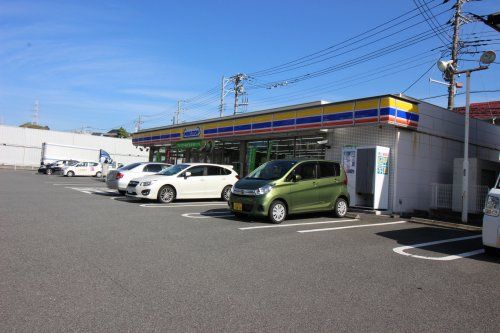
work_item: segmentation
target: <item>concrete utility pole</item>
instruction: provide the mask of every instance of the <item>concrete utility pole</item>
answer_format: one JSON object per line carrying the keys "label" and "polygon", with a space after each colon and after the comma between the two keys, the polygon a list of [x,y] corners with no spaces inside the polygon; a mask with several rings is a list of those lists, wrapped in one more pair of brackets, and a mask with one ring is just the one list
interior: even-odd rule
{"label": "concrete utility pole", "polygon": [[176,112],[174,116],[174,124],[178,124],[179,122],[180,116],[181,110],[182,112],[182,107],[181,103],[184,101],[180,100],[178,101],[177,102],[177,108]]}
{"label": "concrete utility pole", "polygon": [[[459,41],[459,37],[461,21],[461,11],[463,3],[468,0],[457,0],[454,6],[455,8],[455,12],[453,22],[454,31],[451,52],[451,58],[453,67],[457,69],[457,64]],[[452,72],[449,83],[448,90],[448,109],[451,110],[454,108],[454,100],[456,87],[455,84],[455,76]]]}

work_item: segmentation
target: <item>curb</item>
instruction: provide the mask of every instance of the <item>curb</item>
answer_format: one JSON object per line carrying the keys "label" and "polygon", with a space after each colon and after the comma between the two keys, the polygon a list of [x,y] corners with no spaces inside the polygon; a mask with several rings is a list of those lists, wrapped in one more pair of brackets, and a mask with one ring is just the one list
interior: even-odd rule
{"label": "curb", "polygon": [[360,215],[356,213],[352,212],[347,212],[345,216],[346,217],[353,219],[359,219],[360,217]]}
{"label": "curb", "polygon": [[457,229],[471,231],[481,231],[482,227],[475,226],[462,224],[446,222],[442,221],[419,218],[411,217],[410,222],[418,223],[422,224],[439,226],[444,227]]}

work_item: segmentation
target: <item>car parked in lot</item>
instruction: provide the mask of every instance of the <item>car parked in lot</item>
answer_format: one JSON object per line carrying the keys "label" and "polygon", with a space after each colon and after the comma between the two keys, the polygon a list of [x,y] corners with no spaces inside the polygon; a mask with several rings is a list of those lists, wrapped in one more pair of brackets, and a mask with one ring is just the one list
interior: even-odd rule
{"label": "car parked in lot", "polygon": [[80,176],[90,176],[101,177],[102,173],[102,167],[101,163],[95,162],[79,162],[79,163],[62,168],[62,174],[67,177]]}
{"label": "car parked in lot", "polygon": [[121,195],[125,194],[129,182],[133,179],[156,174],[166,169],[171,166],[171,164],[152,162],[139,162],[137,163],[133,163],[122,167],[116,170],[110,170],[106,178],[106,183],[108,188],[112,189],[116,189]]}
{"label": "car parked in lot", "polygon": [[177,199],[221,198],[225,200],[229,199],[230,192],[231,188],[238,179],[238,175],[233,169],[232,165],[223,165],[200,163],[185,163],[172,166],[155,175],[133,179],[128,185],[126,195],[131,197],[149,199],[155,199],[163,203],[169,203]]}
{"label": "car parked in lot", "polygon": [[349,196],[347,188],[347,177],[339,163],[320,160],[299,161],[295,160],[274,160],[261,165],[247,176],[238,181],[232,188],[229,203],[230,210],[237,216],[249,215],[267,217],[274,223],[282,223],[289,214],[324,211],[333,211],[338,218],[346,215],[349,203]]}
{"label": "car parked in lot", "polygon": [[58,160],[56,161],[45,165],[41,165],[39,169],[38,170],[39,173],[44,173],[48,175],[50,175],[57,172],[58,171],[62,170],[62,168],[66,166],[73,165],[79,161],[73,160]]}
{"label": "car parked in lot", "polygon": [[489,191],[486,201],[484,210],[482,234],[482,239],[483,245],[485,252],[490,253],[494,253],[499,251],[500,247],[500,175],[499,175],[496,182],[495,186]]}

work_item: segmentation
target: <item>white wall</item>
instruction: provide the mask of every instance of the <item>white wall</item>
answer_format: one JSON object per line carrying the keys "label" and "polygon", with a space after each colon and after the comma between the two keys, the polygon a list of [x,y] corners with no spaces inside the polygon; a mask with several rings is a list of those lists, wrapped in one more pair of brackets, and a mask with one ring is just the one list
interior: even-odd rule
{"label": "white wall", "polygon": [[40,163],[42,143],[46,142],[67,145],[71,145],[106,150],[117,162],[127,163],[135,161],[147,161],[149,157],[149,153],[145,151],[141,151],[133,145],[131,139],[123,139],[66,132],[51,131],[0,125],[0,165],[38,166]]}
{"label": "white wall", "polygon": [[[396,186],[393,201],[393,207],[394,211],[412,212],[414,210],[429,210],[431,196],[430,183],[453,184],[453,162],[455,158],[463,157],[464,121],[464,116],[427,103],[419,104],[420,117],[418,131],[414,131],[403,129],[398,129],[399,135],[397,157],[397,173]],[[498,161],[500,150],[500,128],[482,121],[471,119],[470,126],[470,139],[469,154],[470,158],[476,157],[492,161]],[[399,206],[399,200],[403,202]]]}

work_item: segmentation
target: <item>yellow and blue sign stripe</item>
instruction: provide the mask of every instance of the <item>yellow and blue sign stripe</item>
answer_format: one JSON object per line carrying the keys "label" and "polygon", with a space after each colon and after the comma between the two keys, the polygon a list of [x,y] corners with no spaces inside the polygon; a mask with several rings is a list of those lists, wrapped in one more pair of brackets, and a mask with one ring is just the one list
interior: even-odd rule
{"label": "yellow and blue sign stripe", "polygon": [[419,120],[418,104],[390,96],[375,98],[318,106],[290,111],[284,111],[260,115],[240,117],[221,121],[215,121],[189,127],[176,127],[134,134],[133,143],[137,145],[147,145],[160,144],[196,138],[205,139],[277,132],[294,131],[304,129],[341,127],[380,123],[385,123],[408,128],[417,128]]}

